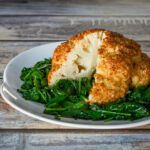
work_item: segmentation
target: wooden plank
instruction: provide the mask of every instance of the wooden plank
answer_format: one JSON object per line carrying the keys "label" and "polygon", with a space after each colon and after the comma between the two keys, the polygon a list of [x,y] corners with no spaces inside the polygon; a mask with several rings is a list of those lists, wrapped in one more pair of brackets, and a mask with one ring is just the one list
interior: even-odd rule
{"label": "wooden plank", "polygon": [[[51,42],[45,41],[33,41],[35,42],[31,41],[27,42],[26,41],[22,42],[17,41],[15,42],[9,41],[11,42],[1,41],[0,42],[0,76],[4,75],[3,74],[4,69],[7,63],[15,56],[20,53],[33,47],[48,43],[52,43]],[[143,51],[150,51],[150,42],[149,42],[142,41],[138,43],[141,44]],[[53,40],[52,42],[54,42]]]}
{"label": "wooden plank", "polygon": [[9,150],[7,149],[16,150],[42,150],[52,150],[50,149],[57,150],[70,150],[68,149],[77,150],[92,150],[90,149],[95,150],[100,148],[102,150],[117,150],[115,149],[122,150],[149,150],[150,148],[150,136],[144,132],[142,133],[138,133],[138,132],[133,134],[129,133],[130,134],[111,134],[111,132],[108,134],[102,133],[101,135],[101,131],[94,132],[90,133],[72,132],[53,132],[49,132],[39,133],[38,131],[34,132],[31,131],[27,133],[23,132],[12,131],[10,132],[6,131],[0,133],[1,138],[0,139],[0,147],[4,150]]}
{"label": "wooden plank", "polygon": [[132,38],[138,41],[150,41],[150,17],[117,17],[82,17],[70,16],[66,17],[62,16],[11,16],[1,16],[0,19],[0,40],[63,40],[67,39],[73,35],[84,30],[91,28],[102,28],[110,30],[119,32],[130,38]]}
{"label": "wooden plank", "polygon": [[15,110],[6,103],[4,101],[1,97],[0,100],[0,129],[67,129],[65,128],[69,129],[69,127],[59,126],[60,125],[51,124],[40,121],[36,119],[34,119],[19,112]]}
{"label": "wooden plank", "polygon": [[[52,124],[48,123],[35,119],[32,118],[21,113],[14,109],[10,106],[0,97],[0,129],[76,129],[74,128],[68,127]],[[150,129],[150,124],[144,126],[133,128],[134,129]],[[0,86],[2,83],[2,79],[0,79]]]}
{"label": "wooden plank", "polygon": [[146,0],[137,0],[139,1],[133,0],[128,0],[124,1],[114,0],[109,1],[99,0],[75,0],[77,1],[71,0],[68,1],[64,0],[45,0],[41,1],[29,0],[21,0],[23,1],[16,0],[17,3],[13,3],[15,0],[7,0],[10,3],[6,3],[6,0],[3,0],[0,4],[0,14],[3,15],[89,15],[93,16],[96,15],[100,16],[104,15],[107,16],[114,15],[118,16],[122,15],[126,15],[130,16],[135,15],[141,16],[144,15],[148,15],[150,14],[150,10],[149,8],[150,2]]}

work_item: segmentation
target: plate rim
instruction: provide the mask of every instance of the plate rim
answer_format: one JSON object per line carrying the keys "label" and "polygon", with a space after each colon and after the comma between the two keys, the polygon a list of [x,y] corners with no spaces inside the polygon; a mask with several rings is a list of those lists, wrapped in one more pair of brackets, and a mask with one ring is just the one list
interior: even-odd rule
{"label": "plate rim", "polygon": [[[122,129],[135,127],[145,125],[150,123],[150,119],[149,118],[145,120],[137,122],[133,122],[126,124],[128,123],[123,124],[109,125],[110,124],[105,125],[101,125],[85,124],[82,123],[80,124],[68,122],[63,121],[55,119],[51,119],[38,115],[32,113],[26,110],[21,108],[14,103],[6,97],[4,93],[3,92],[4,84],[6,84],[5,81],[7,81],[6,76],[7,69],[10,64],[18,57],[19,57],[25,53],[32,50],[33,49],[48,45],[55,44],[59,44],[64,41],[58,41],[60,42],[55,42],[49,43],[34,47],[24,51],[17,55],[9,61],[5,68],[3,76],[3,81],[4,81],[1,86],[0,91],[2,98],[11,106],[20,112],[26,115],[39,120],[49,123],[60,125],[71,127],[86,129]],[[146,52],[146,53],[150,53],[150,52]]]}
{"label": "plate rim", "polygon": [[2,83],[0,91],[1,93],[1,95],[8,104],[18,111],[26,115],[39,120],[49,123],[60,125],[71,127],[86,129],[120,129],[131,128],[139,126],[145,125],[150,123],[150,120],[148,119],[143,121],[132,123],[132,122],[127,124],[123,124],[119,125],[120,124],[114,125],[96,125],[86,124],[88,125],[84,124],[79,124],[66,122],[59,120],[53,119],[49,119],[32,113],[27,111],[27,110],[21,108],[14,103],[10,101],[10,100],[6,98],[4,92],[3,94],[3,89],[4,83]]}

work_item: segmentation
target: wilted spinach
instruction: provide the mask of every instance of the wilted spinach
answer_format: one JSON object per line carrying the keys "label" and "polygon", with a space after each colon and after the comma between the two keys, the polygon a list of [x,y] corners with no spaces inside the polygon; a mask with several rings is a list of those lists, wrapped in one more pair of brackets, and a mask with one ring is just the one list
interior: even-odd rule
{"label": "wilted spinach", "polygon": [[78,118],[82,119],[99,120],[105,119],[106,120],[133,120],[144,117],[150,116],[150,86],[145,86],[139,87],[135,89],[129,90],[126,96],[118,101],[104,106],[100,106],[96,104],[89,105],[86,101],[88,97],[90,90],[92,86],[93,79],[83,78],[78,80],[74,80],[62,79],[58,81],[52,86],[48,86],[47,77],[49,72],[51,68],[51,59],[45,59],[36,63],[33,67],[29,68],[23,68],[21,74],[20,78],[23,82],[22,86],[18,90],[22,95],[25,99],[34,101],[42,103],[45,105],[45,109],[44,113],[52,115],[60,119],[62,117],[66,117],[78,119]]}

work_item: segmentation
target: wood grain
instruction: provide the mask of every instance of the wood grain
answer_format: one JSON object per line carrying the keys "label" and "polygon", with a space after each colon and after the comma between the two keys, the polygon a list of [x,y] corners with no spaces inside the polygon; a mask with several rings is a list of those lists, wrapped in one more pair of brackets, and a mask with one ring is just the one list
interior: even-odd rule
{"label": "wood grain", "polygon": [[68,149],[77,150],[94,150],[98,149],[105,150],[149,150],[150,146],[150,142],[149,144],[150,139],[149,132],[138,133],[130,133],[126,134],[125,132],[118,134],[112,134],[112,132],[106,133],[100,131],[94,132],[88,133],[90,132],[83,132],[85,133],[77,132],[73,131],[68,133],[68,131],[62,132],[54,132],[48,131],[43,133],[38,131],[36,132],[31,131],[26,133],[24,132],[10,132],[6,131],[0,133],[1,138],[0,139],[0,147],[4,150],[9,150],[7,149],[16,150],[47,150],[70,150]]}
{"label": "wood grain", "polygon": [[65,40],[77,33],[90,28],[102,28],[110,30],[119,32],[130,38],[132,38],[138,41],[150,41],[150,16],[144,17],[109,17],[111,16],[105,17],[93,17],[61,16],[1,16],[0,19],[0,40],[54,40]]}
{"label": "wood grain", "polygon": [[[104,28],[122,33],[127,36],[136,40],[141,43],[143,51],[150,51],[150,1],[146,0],[125,0],[127,1],[113,0],[109,1],[103,0],[68,0],[70,1],[62,0],[0,0],[0,84],[1,86],[3,72],[8,61],[18,54],[26,50],[36,46],[50,42],[68,39],[71,36],[83,30],[90,28]],[[99,149],[104,150],[150,150],[150,125],[135,128],[126,130],[84,130],[55,125],[43,122],[25,115],[15,110],[11,107],[0,97],[0,149],[5,150],[58,150],[70,150],[68,149],[77,150],[95,150]]]}
{"label": "wood grain", "polygon": [[[95,16],[110,16],[112,15],[119,16],[123,15],[132,16],[136,15],[141,16],[146,16],[150,14],[150,8],[149,10],[150,1],[146,0],[127,0],[123,1],[115,0],[108,1],[104,0],[76,0],[77,1],[71,0],[68,1],[64,0],[44,0],[40,1],[35,0],[0,0],[4,2],[2,3],[1,1],[0,6],[0,15],[66,15],[64,16],[70,15],[74,15]],[[16,1],[16,3],[12,3],[15,2]]]}

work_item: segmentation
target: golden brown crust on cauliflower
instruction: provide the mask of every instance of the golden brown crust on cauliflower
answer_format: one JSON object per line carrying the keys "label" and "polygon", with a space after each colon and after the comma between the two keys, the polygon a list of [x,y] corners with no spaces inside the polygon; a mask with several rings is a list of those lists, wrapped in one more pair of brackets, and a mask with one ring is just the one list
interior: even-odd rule
{"label": "golden brown crust on cauliflower", "polygon": [[91,29],[78,34],[74,36],[67,41],[58,46],[55,50],[52,60],[52,69],[49,73],[48,78],[48,82],[50,86],[51,80],[58,69],[66,62],[68,54],[73,51],[76,44],[85,37],[91,33],[102,32],[104,37],[102,43],[97,52],[97,60],[95,60],[97,63],[96,68],[96,72],[94,76],[95,80],[93,84],[90,94],[88,102],[91,103],[105,104],[111,102],[118,100],[120,98],[124,97],[130,87],[134,88],[142,85],[146,85],[150,84],[150,58],[145,54],[141,53],[140,45],[133,40],[129,39],[118,33],[105,30],[101,29]]}

